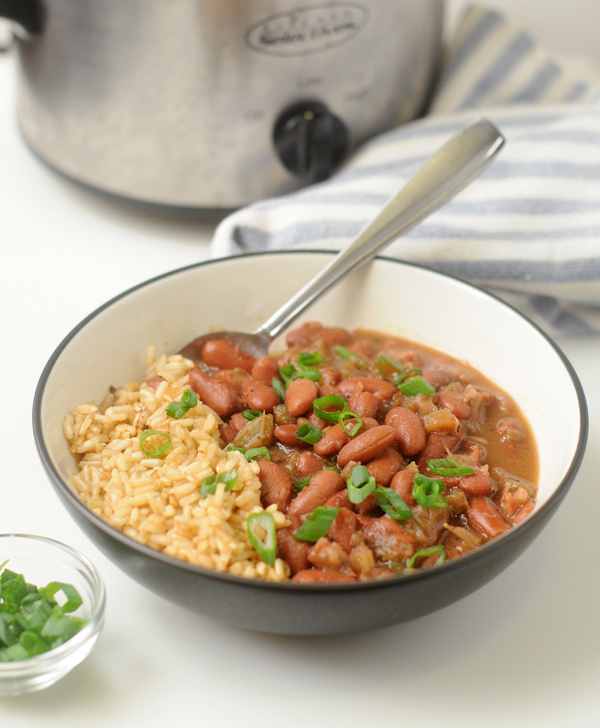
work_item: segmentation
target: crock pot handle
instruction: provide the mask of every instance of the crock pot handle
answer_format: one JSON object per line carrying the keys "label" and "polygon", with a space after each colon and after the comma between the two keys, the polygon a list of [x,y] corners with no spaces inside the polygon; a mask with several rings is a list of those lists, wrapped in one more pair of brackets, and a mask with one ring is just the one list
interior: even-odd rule
{"label": "crock pot handle", "polygon": [[42,0],[0,0],[0,16],[13,21],[19,25],[30,35],[38,35],[43,31],[44,9]]}

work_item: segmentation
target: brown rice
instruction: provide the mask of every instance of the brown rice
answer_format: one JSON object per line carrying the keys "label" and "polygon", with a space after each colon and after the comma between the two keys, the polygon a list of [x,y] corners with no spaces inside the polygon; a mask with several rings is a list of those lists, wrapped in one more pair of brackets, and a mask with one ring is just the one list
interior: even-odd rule
{"label": "brown rice", "polygon": [[[65,418],[63,429],[73,454],[80,459],[80,472],[71,479],[81,498],[93,512],[134,540],[168,555],[204,567],[240,576],[277,581],[289,579],[289,566],[279,557],[272,567],[261,561],[247,537],[246,521],[251,514],[262,511],[257,463],[246,460],[240,452],[223,450],[219,429],[220,419],[210,408],[200,402],[179,420],[169,417],[165,410],[171,402],[178,401],[189,386],[188,373],[194,363],[178,355],[157,357],[153,346],[148,353],[148,365],[143,382],[138,386],[134,381],[109,393],[100,405],[92,403],[81,405]],[[161,458],[148,458],[140,447],[139,437],[149,428],[168,434],[172,445]],[[200,487],[204,478],[236,468],[238,475],[236,487],[225,493],[223,483],[218,484],[215,494],[200,498]],[[274,506],[269,506],[277,528],[288,526],[287,518]],[[157,377],[165,379],[155,389],[145,381]]]}

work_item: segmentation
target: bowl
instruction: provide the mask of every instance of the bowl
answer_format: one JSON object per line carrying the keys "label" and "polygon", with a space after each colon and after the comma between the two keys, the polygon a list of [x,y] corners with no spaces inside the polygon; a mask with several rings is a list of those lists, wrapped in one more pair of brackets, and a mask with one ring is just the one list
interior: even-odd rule
{"label": "bowl", "polygon": [[134,542],[88,510],[68,482],[78,469],[62,433],[62,419],[80,403],[102,400],[109,386],[123,384],[143,376],[147,346],[156,345],[159,352],[176,352],[198,334],[221,329],[253,331],[332,258],[332,252],[280,251],[209,261],[164,274],[124,292],[88,316],[60,343],[41,375],[34,402],[34,432],[39,453],[54,488],[73,517],[95,543],[127,574],[162,596],[199,613],[239,627],[282,634],[317,635],[373,629],[409,620],[444,607],[476,590],[506,568],[538,535],[564,498],[582,460],[587,434],[587,414],[583,390],[573,369],[558,347],[524,316],[495,297],[453,277],[392,259],[380,258],[350,275],[299,318],[352,328],[359,327],[410,338],[469,363],[514,397],[529,421],[537,440],[540,460],[539,495],[534,513],[493,541],[442,566],[379,581],[339,585],[303,585],[250,580],[189,565]]}
{"label": "bowl", "polygon": [[87,624],[65,643],[49,651],[27,659],[0,663],[0,696],[11,696],[34,692],[47,688],[63,677],[86,658],[94,646],[103,628],[105,604],[105,590],[103,582],[95,568],[85,556],[63,543],[39,536],[22,534],[2,534],[0,538],[0,553],[2,562],[8,559],[7,569],[23,575],[27,582],[40,588],[54,581],[74,585],[84,602],[72,615],[89,620]]}

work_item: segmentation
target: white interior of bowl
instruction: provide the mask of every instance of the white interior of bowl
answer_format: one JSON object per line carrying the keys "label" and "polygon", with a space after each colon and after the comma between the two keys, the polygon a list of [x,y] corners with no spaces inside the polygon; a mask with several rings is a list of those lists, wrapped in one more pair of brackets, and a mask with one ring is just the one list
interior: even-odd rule
{"label": "white interior of bowl", "polygon": [[[508,306],[470,286],[430,271],[396,262],[379,259],[353,274],[319,301],[300,320],[318,320],[328,324],[372,329],[417,340],[470,363],[515,398],[529,421],[537,438],[540,456],[540,484],[538,504],[543,504],[562,481],[572,463],[580,435],[580,409],[575,386],[559,355],[544,336]],[[328,257],[321,254],[300,252],[235,258],[203,265],[168,276],[133,291],[98,313],[67,343],[49,375],[42,400],[41,418],[45,443],[56,470],[65,481],[77,470],[62,433],[62,419],[79,403],[102,400],[109,386],[143,378],[147,346],[155,345],[159,353],[176,351],[196,336],[211,330],[226,329],[252,331],[327,263]]]}

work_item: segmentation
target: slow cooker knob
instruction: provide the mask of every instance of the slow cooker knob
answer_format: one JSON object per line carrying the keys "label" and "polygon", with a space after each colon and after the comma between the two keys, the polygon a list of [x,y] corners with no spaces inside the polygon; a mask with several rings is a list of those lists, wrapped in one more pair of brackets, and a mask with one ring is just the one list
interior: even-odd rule
{"label": "slow cooker knob", "polygon": [[319,182],[328,178],[333,170],[343,158],[348,145],[348,134],[345,124],[323,104],[319,102],[301,102],[285,109],[280,115],[273,130],[273,141],[280,160],[287,169],[307,183]]}

